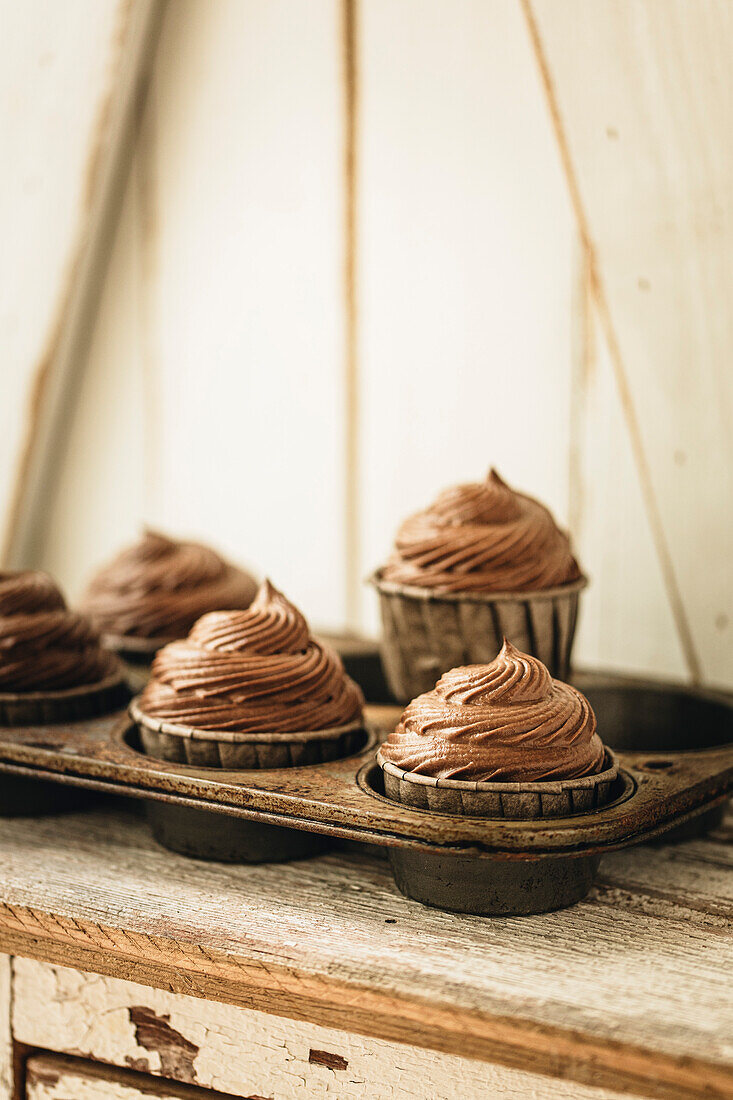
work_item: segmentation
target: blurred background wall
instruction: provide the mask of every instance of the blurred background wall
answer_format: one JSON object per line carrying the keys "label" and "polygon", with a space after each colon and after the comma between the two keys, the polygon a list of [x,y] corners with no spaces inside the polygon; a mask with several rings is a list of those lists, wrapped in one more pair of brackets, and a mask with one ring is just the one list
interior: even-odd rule
{"label": "blurred background wall", "polygon": [[[362,581],[386,554],[399,521],[454,481],[482,478],[492,463],[515,486],[540,497],[570,531],[591,584],[582,612],[577,662],[733,686],[733,452],[732,299],[731,8],[722,0],[699,0],[693,24],[682,0],[307,0],[170,0],[156,45],[132,24],[161,6],[146,0],[1,1],[4,38],[0,138],[5,153],[0,210],[7,245],[0,260],[0,335],[5,345],[0,476],[7,562],[47,567],[76,598],[91,570],[147,525],[202,539],[273,578],[319,626],[377,631],[375,600]],[[40,413],[76,291],[85,277],[93,307],[73,330],[87,339],[64,351],[68,366],[45,452],[38,440],[50,428]],[[108,170],[120,183],[116,204],[94,203],[100,180],[89,171],[116,144]],[[92,238],[99,275],[78,267]],[[147,67],[149,84],[124,75]]]}

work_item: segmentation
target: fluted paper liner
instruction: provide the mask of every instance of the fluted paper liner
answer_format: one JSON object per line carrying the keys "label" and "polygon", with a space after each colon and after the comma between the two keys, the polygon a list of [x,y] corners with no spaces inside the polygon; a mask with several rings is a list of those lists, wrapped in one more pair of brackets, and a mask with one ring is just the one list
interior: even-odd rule
{"label": "fluted paper liner", "polygon": [[551,589],[514,593],[444,593],[384,581],[379,570],[371,579],[379,594],[383,631],[382,658],[390,689],[397,700],[406,702],[433,688],[439,677],[449,669],[465,665],[490,663],[499,651],[505,638],[522,651],[538,658],[556,679],[567,680],[577,620],[580,591],[588,584],[585,578]]}
{"label": "fluted paper liner", "polygon": [[281,733],[242,733],[234,731],[206,731],[150,717],[142,712],[136,699],[130,704],[129,713],[138,727],[143,747],[146,754],[174,762],[233,770],[264,769],[317,764],[349,756],[362,746],[364,726],[361,719],[347,725],[324,730]]}
{"label": "fluted paper liner", "polygon": [[100,682],[57,691],[14,693],[0,693],[0,726],[19,726],[51,724],[81,720],[103,715],[123,708],[128,702],[130,694],[121,665]]}
{"label": "fluted paper liner", "polygon": [[556,818],[590,812],[603,806],[610,800],[619,769],[614,755],[607,748],[603,772],[575,779],[534,782],[495,782],[442,779],[405,771],[383,758],[380,749],[376,758],[382,770],[386,794],[390,798],[410,807],[465,816],[516,819]]}

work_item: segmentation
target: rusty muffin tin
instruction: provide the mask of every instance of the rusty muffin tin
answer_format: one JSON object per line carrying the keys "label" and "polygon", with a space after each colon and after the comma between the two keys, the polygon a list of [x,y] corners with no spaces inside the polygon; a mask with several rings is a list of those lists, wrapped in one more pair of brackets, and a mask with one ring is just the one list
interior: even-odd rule
{"label": "rusty muffin tin", "polygon": [[[387,798],[374,752],[385,733],[396,724],[401,707],[368,705],[363,747],[352,756],[317,765],[237,771],[170,763],[142,753],[136,727],[125,712],[64,725],[0,728],[0,814],[17,777],[55,783],[66,789],[104,791],[145,800],[156,836],[169,847],[200,858],[265,861],[299,858],[339,838],[387,848],[397,885],[409,897],[447,909],[484,914],[537,912],[572,904],[587,892],[602,853],[707,823],[719,812],[733,783],[733,696],[691,691],[617,677],[586,675],[575,679],[597,712],[603,737],[618,757],[619,773],[611,801],[601,809],[565,817],[522,820],[471,818],[404,806]],[[28,812],[41,812],[46,806],[29,803]]]}

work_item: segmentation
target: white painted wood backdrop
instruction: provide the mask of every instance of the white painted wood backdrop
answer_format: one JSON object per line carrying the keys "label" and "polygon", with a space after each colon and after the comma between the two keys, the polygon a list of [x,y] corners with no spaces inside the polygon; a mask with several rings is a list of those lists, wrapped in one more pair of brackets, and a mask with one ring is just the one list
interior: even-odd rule
{"label": "white painted wood backdrop", "polygon": [[[694,8],[661,0],[367,0],[356,4],[356,373],[352,373],[344,299],[347,105],[343,0],[177,0],[168,10],[82,389],[59,461],[59,484],[35,558],[77,594],[91,568],[147,522],[201,537],[274,577],[320,625],[376,627],[375,603],[357,583],[384,557],[399,519],[455,479],[479,477],[494,463],[517,485],[542,497],[571,528],[591,580],[576,653],[585,664],[627,668],[733,686],[732,459],[733,382],[731,321],[733,156],[727,134],[733,97],[731,10],[722,0],[701,0]],[[22,9],[30,21],[47,5],[34,0]]]}

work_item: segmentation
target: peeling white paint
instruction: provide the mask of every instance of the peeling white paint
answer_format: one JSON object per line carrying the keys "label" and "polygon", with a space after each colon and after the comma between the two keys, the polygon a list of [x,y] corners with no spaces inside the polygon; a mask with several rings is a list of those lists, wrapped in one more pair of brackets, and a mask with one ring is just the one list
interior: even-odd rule
{"label": "peeling white paint", "polygon": [[[139,1059],[146,1059],[151,1073],[160,1074],[161,1056],[139,1044],[130,1017],[130,1007],[143,1005],[199,1049],[193,1060],[195,1084],[237,1095],[266,1097],[275,1100],[328,1097],[344,1100],[413,1100],[417,1096],[440,1100],[486,1100],[620,1100],[621,1094],[398,1044],[363,1037],[224,1004],[220,1004],[25,959],[15,959],[13,1030],[18,1040],[50,1050],[92,1057],[123,1067],[140,1067]],[[123,1100],[137,1093],[95,1091],[96,1083],[86,1092],[35,1091],[28,1100],[51,1100],[72,1094],[76,1100],[95,1100],[100,1096]],[[334,1055],[348,1063],[343,1070],[312,1062],[311,1051]]]}

